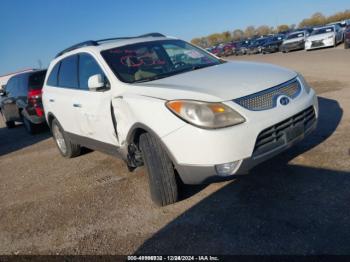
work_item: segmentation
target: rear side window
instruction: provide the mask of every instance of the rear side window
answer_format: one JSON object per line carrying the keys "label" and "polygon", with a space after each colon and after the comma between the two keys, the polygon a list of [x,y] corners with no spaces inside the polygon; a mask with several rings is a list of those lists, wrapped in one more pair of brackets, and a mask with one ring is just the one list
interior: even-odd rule
{"label": "rear side window", "polygon": [[17,79],[16,77],[12,77],[8,82],[6,86],[6,91],[8,95],[9,96],[13,96],[14,90],[16,85]]}
{"label": "rear side window", "polygon": [[78,57],[79,56],[75,55],[66,58],[61,61],[61,65],[59,70],[58,81],[58,86],[62,87],[73,88],[78,88],[78,61]]}
{"label": "rear side window", "polygon": [[16,88],[17,96],[26,96],[28,92],[28,80],[29,74],[23,74],[18,76],[17,89]]}
{"label": "rear side window", "polygon": [[47,81],[47,85],[54,86],[58,86],[58,73],[60,65],[60,61],[59,63],[57,63],[51,71]]}
{"label": "rear side window", "polygon": [[79,55],[79,81],[80,89],[84,90],[88,90],[88,78],[96,74],[100,74],[104,77],[104,74],[102,70],[98,64],[92,56],[88,54],[84,53],[83,53]]}
{"label": "rear side window", "polygon": [[34,73],[29,76],[29,89],[31,90],[35,90],[42,89],[44,80],[45,79],[46,71],[42,71],[40,72]]}

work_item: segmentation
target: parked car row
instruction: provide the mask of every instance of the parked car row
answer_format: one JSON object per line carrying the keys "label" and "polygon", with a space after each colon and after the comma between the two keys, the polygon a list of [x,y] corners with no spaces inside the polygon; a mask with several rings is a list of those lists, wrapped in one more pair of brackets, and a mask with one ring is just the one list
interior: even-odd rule
{"label": "parked car row", "polygon": [[256,54],[260,53],[264,54],[278,52],[280,51],[284,53],[297,50],[308,50],[326,47],[335,47],[344,41],[344,47],[346,50],[349,46],[349,39],[350,21],[345,21],[341,23],[333,23],[328,25],[311,28],[305,28],[292,31],[291,32],[259,37],[254,38],[241,41],[224,44],[209,48],[206,50],[220,57],[224,57],[234,55]]}
{"label": "parked car row", "polygon": [[[70,158],[80,156],[82,146],[117,156],[124,160],[129,169],[133,170],[143,165],[147,166],[151,197],[159,206],[177,202],[181,184],[198,184],[227,179],[239,174],[243,174],[256,165],[280,153],[301,140],[316,127],[318,116],[318,104],[316,94],[299,73],[270,64],[230,62],[222,60],[184,41],[156,33],[141,36],[87,41],[68,48],[57,54],[47,69],[16,75],[9,80],[2,97],[1,108],[7,127],[13,127],[15,121],[23,121],[28,131],[32,132],[34,126],[47,122],[58,149],[63,157]],[[276,37],[270,44],[280,40]]]}

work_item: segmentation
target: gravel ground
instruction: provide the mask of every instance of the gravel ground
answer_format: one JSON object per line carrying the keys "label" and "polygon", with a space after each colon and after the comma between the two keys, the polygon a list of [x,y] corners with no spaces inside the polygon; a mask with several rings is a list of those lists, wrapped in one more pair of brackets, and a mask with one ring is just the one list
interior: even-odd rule
{"label": "gravel ground", "polygon": [[307,80],[316,90],[319,96],[320,116],[318,129],[301,143],[277,157],[253,169],[250,174],[228,182],[217,183],[201,187],[187,187],[183,193],[183,201],[164,208],[156,208],[149,199],[147,182],[144,167],[131,174],[121,161],[98,152],[91,152],[70,161],[61,157],[49,133],[45,131],[35,136],[27,135],[22,125],[8,131],[0,121],[0,254],[180,254],[343,254],[350,254],[350,71],[350,52],[339,47],[335,49],[328,49],[309,52],[302,51],[283,54],[258,55],[228,58],[234,60],[251,60],[278,64],[295,70],[304,74]]}

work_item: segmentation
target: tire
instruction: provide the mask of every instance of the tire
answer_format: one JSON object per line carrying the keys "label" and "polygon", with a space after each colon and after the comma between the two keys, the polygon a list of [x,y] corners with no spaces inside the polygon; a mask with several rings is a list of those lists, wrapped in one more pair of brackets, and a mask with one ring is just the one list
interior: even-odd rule
{"label": "tire", "polygon": [[13,121],[6,121],[5,123],[6,127],[10,129],[15,127],[15,122]]}
{"label": "tire", "polygon": [[346,43],[346,41],[344,41],[344,49],[349,49],[349,44]]}
{"label": "tire", "polygon": [[52,120],[51,128],[54,140],[62,156],[66,158],[71,158],[79,156],[81,152],[81,148],[79,144],[76,144],[71,141],[65,132],[62,127],[56,119]]}
{"label": "tire", "polygon": [[174,203],[178,201],[178,186],[175,175],[175,171],[172,162],[166,152],[161,145],[158,139],[149,133],[145,133],[140,136],[140,140],[139,144],[142,154],[144,162],[148,172],[148,177],[151,196],[153,202],[159,206],[163,206],[168,205]]}
{"label": "tire", "polygon": [[34,124],[27,119],[26,117],[22,116],[24,126],[26,130],[29,134],[36,134],[38,132],[39,128],[39,126],[35,124]]}

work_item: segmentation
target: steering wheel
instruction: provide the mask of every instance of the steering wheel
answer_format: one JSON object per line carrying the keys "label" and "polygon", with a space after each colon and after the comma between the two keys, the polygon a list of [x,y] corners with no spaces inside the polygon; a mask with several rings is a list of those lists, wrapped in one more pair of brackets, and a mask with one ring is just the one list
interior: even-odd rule
{"label": "steering wheel", "polygon": [[188,65],[186,63],[181,61],[182,62],[177,62],[173,64],[174,69],[177,69]]}

